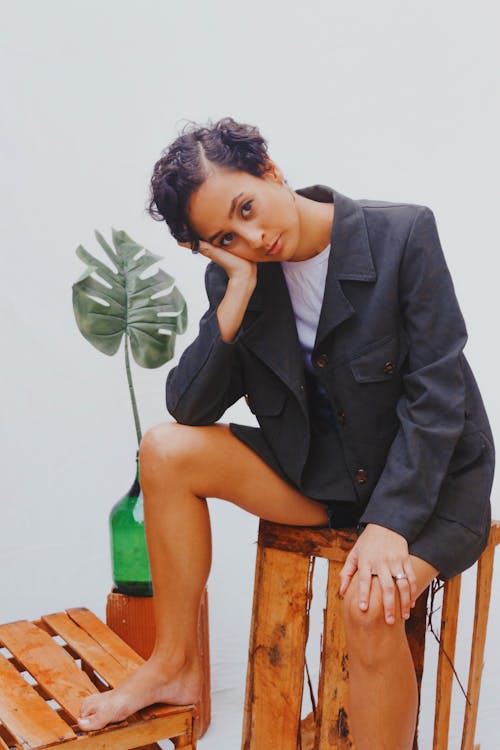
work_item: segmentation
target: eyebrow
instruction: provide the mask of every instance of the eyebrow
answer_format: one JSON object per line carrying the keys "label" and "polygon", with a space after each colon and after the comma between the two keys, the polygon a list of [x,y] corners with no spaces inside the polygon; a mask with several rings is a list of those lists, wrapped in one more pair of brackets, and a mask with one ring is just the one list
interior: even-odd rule
{"label": "eyebrow", "polygon": [[[244,194],[244,191],[235,196],[232,200],[229,213],[227,218],[232,218],[238,201]],[[223,231],[219,231],[212,235],[208,240],[211,245],[213,242]]]}

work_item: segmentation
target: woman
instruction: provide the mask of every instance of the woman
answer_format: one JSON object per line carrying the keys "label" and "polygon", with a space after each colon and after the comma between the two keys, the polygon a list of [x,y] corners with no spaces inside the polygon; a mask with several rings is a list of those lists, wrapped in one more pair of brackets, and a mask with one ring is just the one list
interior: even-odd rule
{"label": "woman", "polygon": [[[95,729],[154,702],[182,703],[195,702],[200,694],[200,663],[195,652],[199,602],[210,569],[211,539],[206,497],[223,498],[266,520],[301,526],[357,527],[358,538],[343,567],[340,582],[350,667],[350,719],[357,748],[411,748],[417,712],[417,684],[404,626],[416,599],[436,576],[451,577],[474,563],[486,545],[491,518],[490,495],[494,461],[493,439],[479,391],[463,353],[466,331],[439,242],[433,214],[426,206],[353,200],[324,185],[293,191],[267,152],[267,145],[256,128],[225,119],[207,127],[190,128],[174,141],[154,167],[150,213],[166,222],[177,241],[209,258],[205,282],[210,303],[196,338],[167,378],[167,407],[177,421],[150,429],[141,444],[140,459],[148,544],[155,595],[156,643],[152,657],[117,689],[83,701],[79,723],[82,729]],[[239,397],[244,395],[260,426],[214,424]]]}

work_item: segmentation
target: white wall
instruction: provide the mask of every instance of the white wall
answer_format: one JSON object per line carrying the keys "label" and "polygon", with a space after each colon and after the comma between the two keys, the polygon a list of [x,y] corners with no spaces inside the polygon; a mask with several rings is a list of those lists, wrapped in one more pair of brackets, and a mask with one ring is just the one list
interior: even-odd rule
{"label": "white wall", "polygon": [[[258,125],[269,140],[271,153],[294,188],[323,181],[350,196],[423,203],[433,208],[470,335],[467,354],[479,382],[498,442],[500,432],[499,360],[494,302],[497,294],[499,173],[498,44],[493,2],[343,2],[328,0],[263,2],[124,0],[34,0],[2,4],[1,56],[3,112],[0,122],[2,198],[2,285],[0,317],[2,329],[2,471],[0,560],[2,571],[1,621],[26,618],[76,605],[88,606],[102,617],[111,582],[107,522],[110,507],[130,485],[136,446],[122,357],[108,358],[95,351],[79,334],[73,318],[70,290],[83,267],[73,252],[80,242],[95,252],[94,227],[109,236],[111,226],[122,228],[151,250],[165,255],[164,267],[174,276],[189,303],[190,327],[178,343],[178,355],[196,334],[197,321],[205,308],[203,284],[204,259],[180,251],[164,227],[143,213],[153,163],[186,118],[203,121],[229,115]],[[210,581],[212,653],[215,705],[214,724],[201,747],[237,748],[258,522],[244,513],[213,499],[214,563]],[[494,586],[477,736],[483,750],[498,748],[498,656],[493,635],[499,626],[500,595]],[[143,428],[168,418],[162,394],[168,365],[158,371],[134,370]],[[464,575],[465,621],[472,604],[470,575]],[[241,403],[226,416],[233,421],[252,421]],[[494,516],[500,517],[498,491],[493,492]],[[466,666],[465,644],[457,657]],[[226,692],[227,704],[216,702]]]}

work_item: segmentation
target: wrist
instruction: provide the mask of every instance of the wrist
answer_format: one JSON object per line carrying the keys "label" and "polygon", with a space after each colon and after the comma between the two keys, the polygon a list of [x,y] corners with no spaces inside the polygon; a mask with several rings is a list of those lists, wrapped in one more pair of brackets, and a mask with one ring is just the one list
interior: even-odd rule
{"label": "wrist", "polygon": [[254,291],[256,284],[256,273],[252,276],[245,274],[237,274],[229,278],[228,284],[228,288],[238,290],[239,293],[248,295],[249,298]]}

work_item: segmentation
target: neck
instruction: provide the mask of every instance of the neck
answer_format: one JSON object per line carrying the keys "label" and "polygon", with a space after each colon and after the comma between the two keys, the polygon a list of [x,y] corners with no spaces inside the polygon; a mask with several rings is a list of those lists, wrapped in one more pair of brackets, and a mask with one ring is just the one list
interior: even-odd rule
{"label": "neck", "polygon": [[296,205],[299,217],[300,236],[298,246],[294,256],[289,260],[296,261],[306,260],[318,254],[324,250],[330,242],[334,215],[334,204],[315,201],[295,193]]}

